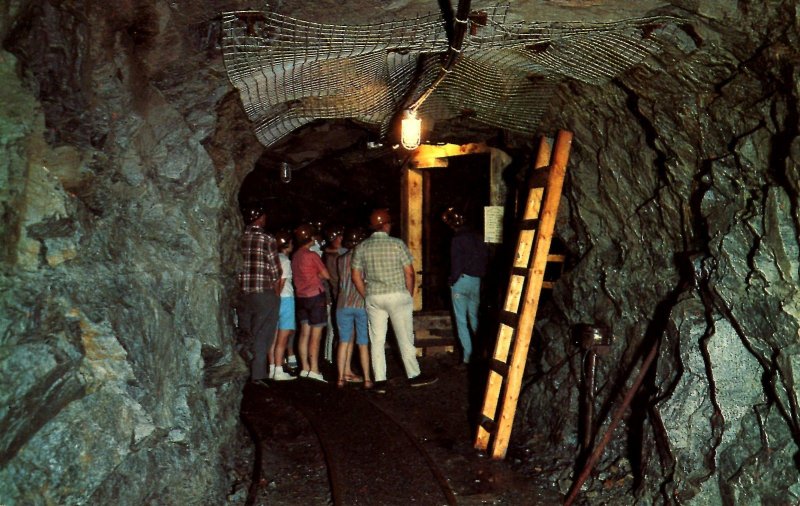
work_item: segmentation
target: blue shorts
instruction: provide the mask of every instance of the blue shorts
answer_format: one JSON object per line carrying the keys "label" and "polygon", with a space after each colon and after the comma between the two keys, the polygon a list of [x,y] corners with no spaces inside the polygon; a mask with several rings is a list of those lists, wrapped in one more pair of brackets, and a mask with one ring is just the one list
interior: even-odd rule
{"label": "blue shorts", "polygon": [[327,306],[325,292],[312,297],[296,297],[296,308],[295,308],[297,319],[301,324],[307,324],[313,327],[325,327],[327,324]]}
{"label": "blue shorts", "polygon": [[368,332],[368,319],[366,309],[345,307],[336,310],[336,318],[340,341],[346,343],[350,342],[353,332],[355,327],[356,339],[356,345],[366,345],[369,343]]}
{"label": "blue shorts", "polygon": [[294,297],[280,297],[280,306],[278,324],[278,330],[296,330],[295,311],[295,302]]}

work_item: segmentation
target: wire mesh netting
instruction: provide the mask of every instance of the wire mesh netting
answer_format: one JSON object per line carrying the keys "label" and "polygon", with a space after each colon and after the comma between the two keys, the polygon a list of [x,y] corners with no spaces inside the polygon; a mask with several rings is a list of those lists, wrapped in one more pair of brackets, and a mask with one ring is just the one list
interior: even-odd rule
{"label": "wire mesh netting", "polygon": [[[223,54],[229,80],[237,88],[260,143],[271,145],[294,130],[316,119],[351,119],[387,133],[394,117],[430,87],[442,70],[449,46],[442,16],[434,14],[403,20],[361,25],[331,25],[295,19],[272,12],[266,5],[264,11],[239,11],[223,13]],[[557,84],[568,78],[591,84],[602,84],[673,43],[681,19],[670,17],[650,17],[606,23],[505,23],[508,6],[500,6],[471,16],[460,59],[420,107],[422,116],[441,122],[465,115],[483,124],[533,135]]]}

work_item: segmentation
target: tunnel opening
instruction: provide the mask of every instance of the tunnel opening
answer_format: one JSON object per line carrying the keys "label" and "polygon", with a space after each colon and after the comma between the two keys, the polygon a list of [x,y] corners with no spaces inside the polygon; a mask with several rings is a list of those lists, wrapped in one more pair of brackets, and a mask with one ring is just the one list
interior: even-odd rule
{"label": "tunnel opening", "polygon": [[425,275],[422,289],[423,311],[447,311],[451,308],[450,297],[450,286],[448,280],[450,264],[450,242],[452,233],[442,220],[442,214],[447,208],[453,207],[463,214],[468,225],[483,235],[484,207],[489,205],[490,175],[488,153],[449,158],[447,167],[423,172],[423,182],[427,198],[424,199],[423,218],[423,264],[425,268]]}

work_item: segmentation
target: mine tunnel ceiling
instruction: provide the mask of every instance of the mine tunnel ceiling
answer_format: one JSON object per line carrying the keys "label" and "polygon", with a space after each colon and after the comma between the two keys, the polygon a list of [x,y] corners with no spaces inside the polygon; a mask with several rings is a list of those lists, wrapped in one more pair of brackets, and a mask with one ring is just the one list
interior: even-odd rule
{"label": "mine tunnel ceiling", "polygon": [[[256,165],[263,199],[293,192],[274,188],[282,163],[297,174],[301,171],[335,172],[335,166],[370,175],[351,182],[347,190],[367,196],[391,170],[380,170],[399,165],[408,153],[398,147],[398,119],[409,104],[418,105],[423,121],[423,141],[459,143],[482,141],[506,146],[510,136],[533,137],[557,86],[571,79],[598,86],[676,43],[688,31],[679,18],[651,15],[664,2],[641,2],[633,6],[625,2],[553,2],[520,2],[511,7],[473,1],[460,57],[444,77],[442,63],[448,58],[448,37],[442,12],[420,14],[429,2],[410,2],[415,10],[394,12],[390,20],[385,9],[376,23],[376,10],[364,7],[362,2],[347,2],[346,8],[328,11],[322,20],[319,12],[292,5],[223,13],[222,44],[228,76],[236,88],[259,141],[268,148]],[[257,198],[248,194],[250,179],[240,200]]]}
{"label": "mine tunnel ceiling", "polygon": [[222,14],[222,48],[228,77],[237,90],[259,141],[268,147],[304,125],[321,118],[350,119],[377,129],[385,139],[407,113],[420,115],[429,124],[467,117],[472,122],[534,135],[558,83],[571,80],[599,86],[666,49],[677,44],[684,21],[674,16],[650,16],[603,23],[529,21],[515,24],[508,21],[508,6],[469,11],[469,1],[462,0],[455,15],[446,8],[441,13],[369,24],[322,24],[288,17],[267,9],[233,11]]}

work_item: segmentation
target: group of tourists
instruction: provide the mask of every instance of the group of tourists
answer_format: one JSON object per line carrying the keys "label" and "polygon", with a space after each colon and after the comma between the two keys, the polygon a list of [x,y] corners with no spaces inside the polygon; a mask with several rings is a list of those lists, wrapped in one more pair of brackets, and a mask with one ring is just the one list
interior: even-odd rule
{"label": "group of tourists", "polygon": [[[437,377],[421,372],[414,343],[413,306],[415,279],[412,256],[404,241],[390,235],[392,220],[387,209],[377,209],[369,216],[370,234],[364,229],[330,226],[323,231],[319,224],[306,223],[289,232],[269,233],[266,228],[268,218],[265,208],[252,205],[243,212],[246,227],[241,242],[244,264],[239,276],[240,295],[237,307],[238,324],[252,339],[251,381],[260,384],[270,380],[287,381],[299,378],[327,382],[320,369],[320,352],[332,362],[334,340],[338,388],[350,383],[363,384],[364,389],[385,392],[387,383],[385,346],[390,321],[409,386],[421,386],[434,383]],[[468,364],[472,351],[472,336],[476,331],[481,278],[486,270],[486,247],[480,236],[464,226],[463,216],[450,207],[442,218],[455,232],[451,246],[451,294],[463,360]],[[361,376],[350,368],[355,348],[358,352]],[[328,328],[325,350],[321,350],[324,329]]]}

